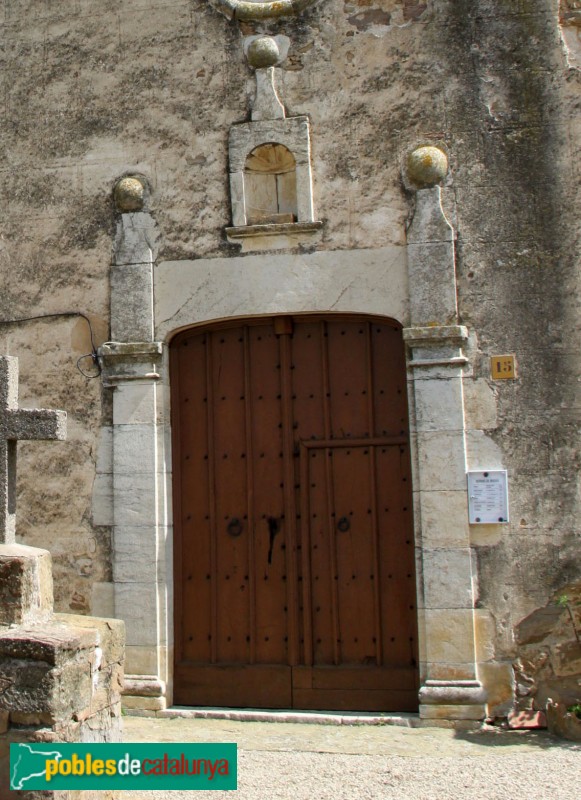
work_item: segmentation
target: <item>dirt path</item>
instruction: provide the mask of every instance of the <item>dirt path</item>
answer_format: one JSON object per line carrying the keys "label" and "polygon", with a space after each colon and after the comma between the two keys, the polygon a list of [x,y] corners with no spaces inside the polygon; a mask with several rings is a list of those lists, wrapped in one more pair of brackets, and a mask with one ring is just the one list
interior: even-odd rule
{"label": "dirt path", "polygon": [[[517,800],[577,800],[581,795],[581,745],[557,741],[544,732],[523,733],[502,731],[464,732],[431,728],[414,729],[402,727],[295,724],[194,719],[157,719],[125,717],[125,738],[126,742],[238,742],[238,792],[202,791],[149,791],[145,800],[183,800],[187,797],[202,799],[229,796],[244,800],[375,800],[396,798],[400,800]],[[142,792],[125,792],[122,800],[141,800]]]}

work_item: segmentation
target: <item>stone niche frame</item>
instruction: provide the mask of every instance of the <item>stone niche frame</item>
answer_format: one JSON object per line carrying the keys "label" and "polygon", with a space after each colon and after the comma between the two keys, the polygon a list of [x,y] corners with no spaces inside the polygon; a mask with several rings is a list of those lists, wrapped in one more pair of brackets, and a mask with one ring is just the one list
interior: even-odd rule
{"label": "stone niche frame", "polygon": [[[315,220],[314,213],[310,134],[310,124],[307,115],[281,119],[252,121],[233,126],[230,130],[229,146],[230,189],[233,226],[226,228],[226,234],[231,239],[243,238],[254,234],[269,235],[277,235],[283,233],[306,233],[317,230],[322,227],[322,222]],[[247,210],[244,173],[248,156],[259,147],[269,143],[282,145],[290,151],[296,162],[297,221],[292,223],[251,225],[247,225],[248,215]]]}
{"label": "stone niche frame", "polygon": [[[129,708],[160,714],[172,702],[173,618],[170,399],[168,344],[177,331],[222,320],[265,315],[339,312],[390,317],[403,323],[407,353],[417,569],[420,670],[420,717],[427,720],[461,720],[474,725],[485,716],[486,694],[479,680],[475,638],[476,578],[467,513],[465,426],[462,378],[471,371],[465,351],[469,331],[457,322],[453,232],[441,210],[439,186],[418,191],[414,221],[408,231],[408,245],[365,250],[272,254],[154,263],[154,222],[146,211],[120,215],[111,286],[112,332],[122,340],[101,346],[104,385],[113,390],[113,570],[115,615],[125,620],[127,633],[126,668],[128,675],[125,702]],[[244,156],[265,139],[245,139]],[[282,139],[296,155],[296,142]]]}

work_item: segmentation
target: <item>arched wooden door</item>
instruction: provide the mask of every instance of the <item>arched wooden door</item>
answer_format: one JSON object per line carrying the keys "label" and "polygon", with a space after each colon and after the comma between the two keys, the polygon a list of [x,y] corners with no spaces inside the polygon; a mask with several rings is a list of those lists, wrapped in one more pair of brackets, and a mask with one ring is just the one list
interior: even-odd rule
{"label": "arched wooden door", "polygon": [[296,316],[252,319],[185,331],[172,340],[171,353],[175,551],[175,703],[186,705],[359,710],[417,710],[417,655],[412,504],[405,369],[401,327],[393,321],[372,318]]}

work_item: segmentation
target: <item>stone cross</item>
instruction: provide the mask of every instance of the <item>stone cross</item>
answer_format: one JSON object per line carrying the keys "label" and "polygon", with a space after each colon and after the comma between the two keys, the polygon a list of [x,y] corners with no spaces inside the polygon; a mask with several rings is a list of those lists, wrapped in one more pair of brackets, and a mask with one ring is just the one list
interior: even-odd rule
{"label": "stone cross", "polygon": [[18,440],[45,440],[52,439],[63,440],[66,436],[66,412],[40,409],[27,410],[18,408],[18,359],[13,357],[0,356],[0,545],[13,543],[15,538],[16,477],[16,453]]}

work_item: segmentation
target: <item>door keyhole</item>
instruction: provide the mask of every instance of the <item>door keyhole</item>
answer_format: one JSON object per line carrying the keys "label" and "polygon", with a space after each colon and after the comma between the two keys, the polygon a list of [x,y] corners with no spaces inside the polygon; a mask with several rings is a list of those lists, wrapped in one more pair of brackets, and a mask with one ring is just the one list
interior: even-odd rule
{"label": "door keyhole", "polygon": [[280,530],[280,521],[276,518],[272,517],[268,517],[267,521],[269,530],[269,541],[268,562],[269,566],[272,562],[272,556],[275,537]]}
{"label": "door keyhole", "polygon": [[349,530],[350,528],[350,521],[348,517],[342,516],[339,520],[337,524],[337,527],[340,532],[345,532]]}

